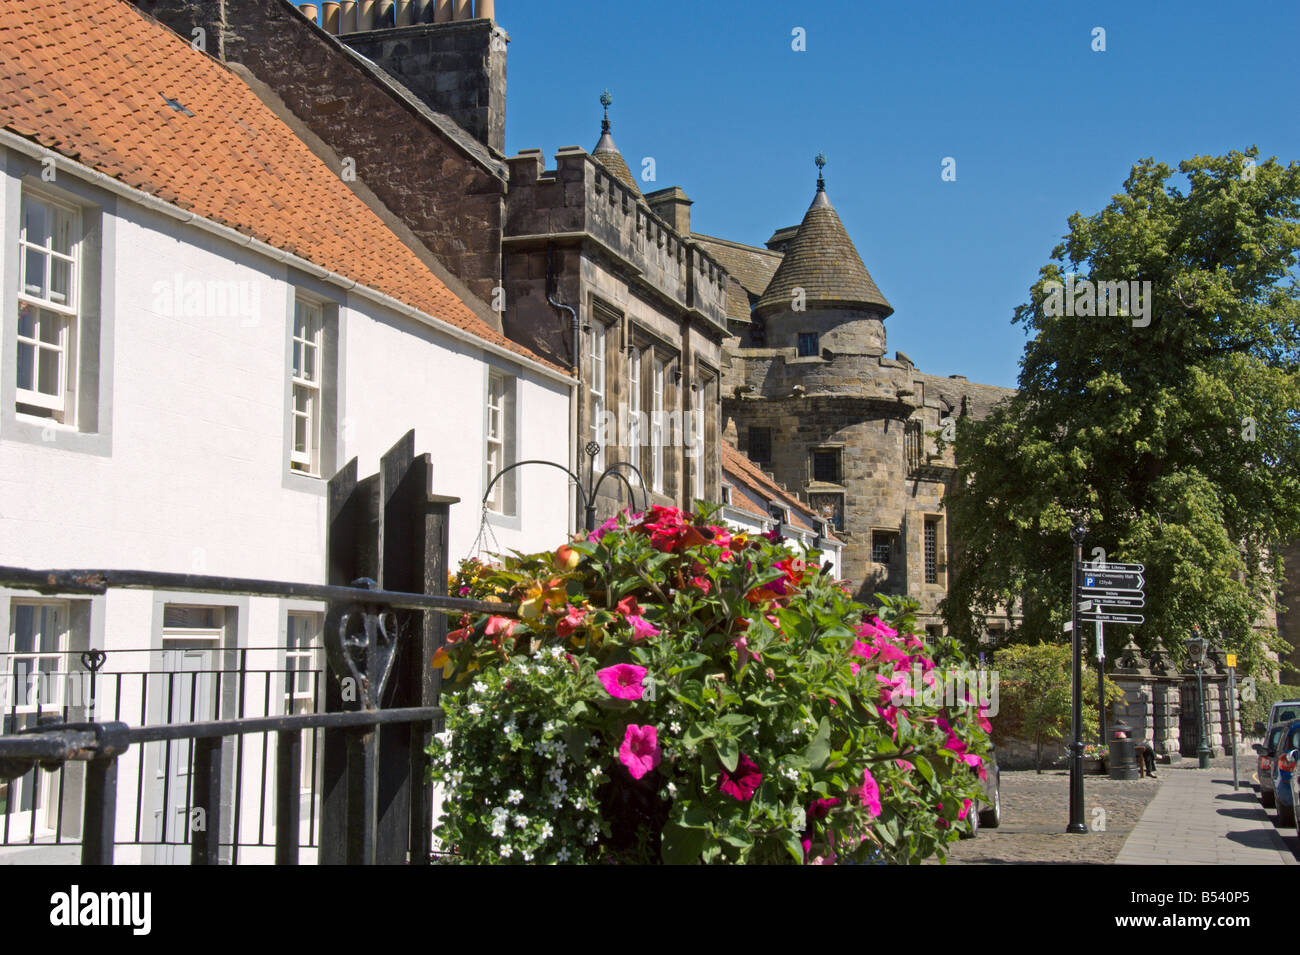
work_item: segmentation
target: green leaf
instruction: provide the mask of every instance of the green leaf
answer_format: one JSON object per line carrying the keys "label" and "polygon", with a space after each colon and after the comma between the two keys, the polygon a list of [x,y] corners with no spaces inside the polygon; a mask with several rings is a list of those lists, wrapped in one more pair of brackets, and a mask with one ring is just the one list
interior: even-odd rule
{"label": "green leaf", "polygon": [[697,863],[707,839],[707,832],[702,829],[684,827],[670,820],[664,827],[662,834],[662,857],[665,864],[674,865],[685,865]]}
{"label": "green leaf", "polygon": [[715,735],[716,730],[707,724],[696,722],[689,725],[682,736],[682,744],[688,748],[693,749],[706,739],[711,738]]}
{"label": "green leaf", "polygon": [[590,731],[584,728],[575,726],[568,726],[564,732],[564,737],[567,751],[570,759],[577,763],[583,762],[586,758],[586,751],[592,735]]}
{"label": "green leaf", "polygon": [[736,740],[729,738],[725,739],[715,739],[714,745],[720,761],[728,772],[734,772],[738,763],[739,755],[739,745]]}
{"label": "green leaf", "polygon": [[810,767],[814,770],[822,769],[828,760],[830,752],[830,724],[828,718],[822,717],[816,735],[805,751],[804,755]]}
{"label": "green leaf", "polygon": [[804,860],[803,848],[800,833],[792,830],[787,830],[782,835],[782,840],[785,847],[790,853],[797,864],[802,864]]}
{"label": "green leaf", "polygon": [[922,756],[918,755],[913,758],[915,766],[931,787],[935,787],[935,772],[929,761]]}

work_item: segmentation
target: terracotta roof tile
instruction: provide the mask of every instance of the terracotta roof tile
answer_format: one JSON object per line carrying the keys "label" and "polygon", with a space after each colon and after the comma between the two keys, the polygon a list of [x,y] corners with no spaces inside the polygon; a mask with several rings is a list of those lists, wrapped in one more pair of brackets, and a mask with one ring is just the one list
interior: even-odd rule
{"label": "terracotta roof tile", "polygon": [[[558,368],[485,324],[421,262],[341,180],[267,108],[240,78],[163,26],[121,0],[43,0],[39,3],[0,3],[0,126],[135,188],[336,272],[522,357]],[[193,112],[192,118],[170,107],[168,97]]]}
{"label": "terracotta roof tile", "polygon": [[[792,524],[813,532],[819,529],[810,508],[791,493],[784,490],[764,473],[761,468],[728,442],[722,441],[720,445],[722,471],[741,488],[748,491],[751,500],[778,502],[789,509]],[[733,506],[762,517],[771,517],[767,510],[760,510],[752,503],[746,508],[745,503],[733,501]]]}

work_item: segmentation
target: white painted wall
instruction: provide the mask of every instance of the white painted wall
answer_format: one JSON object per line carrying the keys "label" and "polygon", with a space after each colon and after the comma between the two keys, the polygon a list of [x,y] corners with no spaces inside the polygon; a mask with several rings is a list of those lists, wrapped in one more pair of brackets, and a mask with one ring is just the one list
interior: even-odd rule
{"label": "white painted wall", "polygon": [[[112,250],[113,274],[100,276],[111,347],[111,392],[99,425],[111,435],[110,453],[90,453],[57,427],[35,442],[8,418],[0,419],[0,563],[39,568],[107,567],[325,582],[325,481],[290,476],[286,448],[289,336],[294,288],[304,278],[285,264],[81,183],[78,194],[101,200],[104,246]],[[456,496],[450,527],[450,564],[474,552],[485,480],[485,399],[489,366],[516,375],[516,457],[569,462],[569,388],[567,383],[376,305],[359,295],[319,283],[309,287],[338,303],[338,465],[357,456],[360,477],[377,472],[380,456],[409,429],[415,429],[416,453],[432,453],[435,494]],[[154,668],[157,653],[125,653],[128,648],[158,649],[162,639],[159,594],[116,591],[94,601],[90,632],[73,636],[110,651],[105,673]],[[535,467],[518,472],[518,517],[493,522],[492,535],[498,549],[544,550],[564,542],[570,519],[565,477],[555,469]],[[179,275],[182,282],[243,282],[256,315],[185,315],[158,294]],[[206,602],[235,605],[240,647],[282,646],[286,603],[271,598],[212,598]],[[157,755],[135,751],[119,767],[118,839],[133,838],[138,774],[150,790]],[[250,736],[244,757],[244,838],[256,827],[258,800],[267,799],[268,839],[273,831],[273,789],[260,780],[261,740]],[[5,312],[16,314],[17,235],[5,231],[0,261]],[[0,150],[0,222],[15,223],[18,185],[12,158]],[[139,685],[128,682],[122,693],[123,711],[96,714],[139,725]],[[0,650],[9,650],[9,591],[0,589]],[[284,652],[264,651],[250,665],[262,669],[283,668]],[[121,848],[118,862],[151,861],[152,849]],[[33,856],[31,850],[0,849],[0,863]],[[11,375],[16,345],[8,335],[0,343]],[[251,695],[245,716],[263,714],[261,690]],[[284,698],[277,687],[269,700],[270,713],[279,712]],[[41,858],[64,859],[70,850],[57,848]]]}

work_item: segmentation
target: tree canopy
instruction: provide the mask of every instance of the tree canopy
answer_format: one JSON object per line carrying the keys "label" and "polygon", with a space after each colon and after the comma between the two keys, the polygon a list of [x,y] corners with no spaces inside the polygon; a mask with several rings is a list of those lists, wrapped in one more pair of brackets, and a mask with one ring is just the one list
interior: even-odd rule
{"label": "tree canopy", "polygon": [[955,436],[958,471],[947,501],[955,545],[953,584],[943,609],[952,633],[971,644],[978,638],[983,615],[1009,604],[1024,617],[1013,641],[1059,640],[1069,612],[1070,527],[1078,518],[1089,528],[1084,557],[1146,564],[1145,624],[1128,629],[1143,648],[1160,639],[1175,652],[1195,628],[1212,637],[1222,630],[1247,666],[1261,664],[1267,643],[1278,639],[1265,625],[1282,569],[1274,547],[1300,534],[1300,292],[1295,269],[1300,242],[1300,163],[1260,162],[1253,146],[1244,153],[1193,157],[1173,169],[1150,158],[1137,162],[1119,193],[1097,214],[1069,216],[1069,230],[1013,318],[1030,335],[1022,360],[1018,392],[981,421],[962,419]]}

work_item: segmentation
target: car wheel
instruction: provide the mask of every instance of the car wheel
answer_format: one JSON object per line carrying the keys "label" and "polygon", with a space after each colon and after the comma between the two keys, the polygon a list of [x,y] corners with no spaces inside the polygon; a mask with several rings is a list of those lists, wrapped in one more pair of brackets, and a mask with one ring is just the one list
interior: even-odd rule
{"label": "car wheel", "polygon": [[1269,808],[1274,807],[1275,801],[1275,793],[1272,791],[1261,791],[1260,798],[1262,807]]}
{"label": "car wheel", "polygon": [[1279,802],[1276,807],[1277,825],[1284,827],[1294,827],[1296,824],[1296,820],[1293,807],[1287,805]]}
{"label": "car wheel", "polygon": [[979,819],[979,823],[982,827],[990,829],[997,829],[1000,825],[1000,784],[995,788],[994,795],[994,801],[992,805],[986,808],[981,809],[978,814]]}

